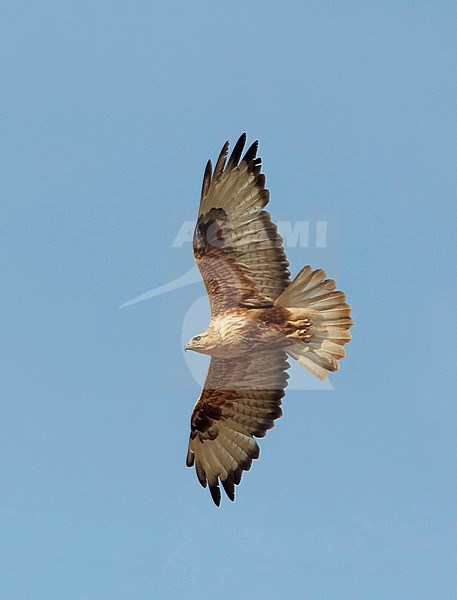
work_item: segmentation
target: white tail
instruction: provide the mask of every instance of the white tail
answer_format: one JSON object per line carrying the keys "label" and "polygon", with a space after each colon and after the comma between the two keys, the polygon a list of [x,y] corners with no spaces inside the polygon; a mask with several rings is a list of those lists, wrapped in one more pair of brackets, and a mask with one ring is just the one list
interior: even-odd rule
{"label": "white tail", "polygon": [[349,330],[353,323],[350,317],[351,308],[346,302],[345,294],[340,291],[335,291],[336,283],[330,279],[325,279],[326,275],[322,269],[314,270],[309,266],[305,266],[295,279],[277,299],[274,305],[287,308],[291,314],[292,322],[307,319],[311,320],[311,328],[305,332],[306,337],[301,340],[294,336],[291,340],[291,345],[287,350],[288,354],[322,380],[326,378],[329,371],[336,371],[339,367],[339,360],[345,356],[344,345],[352,339]]}

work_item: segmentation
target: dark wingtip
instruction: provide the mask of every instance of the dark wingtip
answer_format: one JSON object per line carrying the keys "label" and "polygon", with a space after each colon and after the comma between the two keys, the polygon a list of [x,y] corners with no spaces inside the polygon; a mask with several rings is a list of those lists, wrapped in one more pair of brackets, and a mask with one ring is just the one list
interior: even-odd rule
{"label": "dark wingtip", "polygon": [[233,476],[230,474],[226,480],[221,480],[221,482],[226,493],[228,497],[231,501],[234,501],[235,497],[234,488],[234,483]]}
{"label": "dark wingtip", "polygon": [[238,140],[235,145],[231,154],[228,164],[228,168],[232,169],[237,166],[240,160],[242,152],[246,143],[247,138],[246,133],[243,133]]}
{"label": "dark wingtip", "polygon": [[212,164],[211,160],[208,160],[205,170],[203,179],[201,197],[204,198],[207,194],[211,182],[212,174]]}
{"label": "dark wingtip", "polygon": [[215,505],[219,507],[221,502],[221,494],[220,489],[218,485],[214,485],[216,486],[210,486],[210,492]]}
{"label": "dark wingtip", "polygon": [[242,160],[242,162],[251,163],[251,162],[256,156],[259,144],[258,140],[256,140],[249,148],[246,152]]}
{"label": "dark wingtip", "polygon": [[228,153],[229,145],[229,141],[226,141],[221,151],[215,166],[214,173],[214,178],[216,179],[220,176],[224,169]]}

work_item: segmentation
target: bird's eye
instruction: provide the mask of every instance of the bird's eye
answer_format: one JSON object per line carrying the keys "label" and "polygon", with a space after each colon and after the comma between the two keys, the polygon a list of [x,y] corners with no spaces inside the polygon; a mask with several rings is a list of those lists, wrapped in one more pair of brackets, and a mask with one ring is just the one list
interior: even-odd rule
{"label": "bird's eye", "polygon": [[195,336],[194,339],[194,341],[199,341],[201,340],[201,336]]}

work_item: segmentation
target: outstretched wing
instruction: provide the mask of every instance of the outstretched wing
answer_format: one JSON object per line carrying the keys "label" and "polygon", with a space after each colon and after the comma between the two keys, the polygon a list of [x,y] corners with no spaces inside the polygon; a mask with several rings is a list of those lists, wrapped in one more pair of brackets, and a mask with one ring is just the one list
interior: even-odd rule
{"label": "outstretched wing", "polygon": [[290,275],[282,240],[271,220],[269,213],[263,210],[269,200],[269,192],[265,187],[265,177],[261,172],[261,159],[256,157],[258,142],[254,142],[240,161],[247,135],[243,134],[236,144],[227,163],[228,141],[223,147],[213,173],[210,160],[207,165],[204,177],[198,220],[194,235],[194,256],[203,278],[210,302],[212,315],[223,312],[228,308],[240,306],[255,307],[270,306],[288,285]]}
{"label": "outstretched wing", "polygon": [[285,353],[280,350],[269,351],[263,350],[250,356],[244,356],[230,359],[212,358],[203,390],[193,410],[191,421],[191,430],[187,458],[187,466],[195,466],[198,478],[202,486],[206,487],[208,482],[213,501],[219,506],[221,498],[219,480],[230,499],[234,501],[234,486],[240,483],[242,472],[250,469],[252,460],[259,457],[259,447],[254,437],[263,437],[268,429],[272,428],[275,420],[281,416],[281,400],[284,395],[288,377],[286,371],[289,367]]}

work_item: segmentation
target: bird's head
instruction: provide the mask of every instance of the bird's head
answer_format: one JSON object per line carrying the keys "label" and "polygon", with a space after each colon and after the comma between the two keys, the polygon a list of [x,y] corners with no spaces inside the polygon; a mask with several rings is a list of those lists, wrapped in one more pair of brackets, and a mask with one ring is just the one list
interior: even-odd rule
{"label": "bird's head", "polygon": [[208,352],[213,346],[211,342],[210,336],[208,332],[204,332],[197,335],[190,339],[186,345],[184,350],[192,350],[200,353],[207,354]]}

